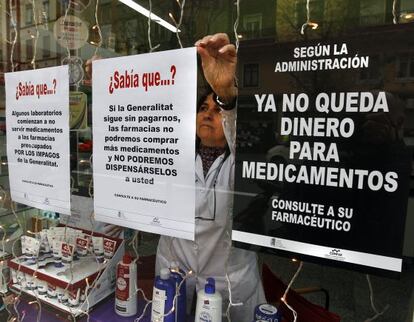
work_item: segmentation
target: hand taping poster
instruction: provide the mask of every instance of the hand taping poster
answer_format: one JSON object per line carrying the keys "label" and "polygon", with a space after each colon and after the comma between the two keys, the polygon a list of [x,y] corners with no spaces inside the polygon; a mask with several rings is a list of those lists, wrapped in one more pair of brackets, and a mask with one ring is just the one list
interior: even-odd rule
{"label": "hand taping poster", "polygon": [[334,265],[356,264],[368,269],[376,268],[393,272],[400,272],[402,263],[402,247],[411,163],[411,152],[402,139],[402,125],[404,121],[404,103],[395,93],[373,86],[369,87],[356,80],[373,68],[369,50],[359,43],[350,41],[331,43],[303,43],[270,49],[274,55],[262,54],[273,59],[265,66],[271,66],[271,70],[267,71],[266,90],[257,89],[253,94],[240,94],[239,103],[250,108],[249,112],[239,113],[238,122],[238,144],[236,168],[234,225],[233,239],[241,243],[241,248],[250,245],[263,246],[262,250],[290,256],[298,256]]}
{"label": "hand taping poster", "polygon": [[94,199],[96,219],[100,221],[150,232],[190,239],[194,239],[194,197],[195,111],[191,107],[196,105],[197,83],[196,54],[195,48],[184,49],[96,61],[93,64],[93,79]]}
{"label": "hand taping poster", "polygon": [[5,73],[6,97],[7,150],[11,196],[14,201],[38,208],[66,214],[70,214],[70,178],[69,155],[69,75],[67,66],[62,66],[28,71],[9,73]]}

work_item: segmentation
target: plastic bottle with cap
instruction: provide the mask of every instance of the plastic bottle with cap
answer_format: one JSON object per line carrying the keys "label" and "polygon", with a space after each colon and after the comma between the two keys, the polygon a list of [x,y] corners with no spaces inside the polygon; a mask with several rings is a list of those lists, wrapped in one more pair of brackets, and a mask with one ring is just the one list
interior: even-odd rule
{"label": "plastic bottle with cap", "polygon": [[115,311],[118,315],[122,316],[127,317],[137,314],[137,296],[136,291],[137,269],[136,261],[129,255],[125,254],[122,260],[117,264],[116,271],[116,279],[115,302]]}
{"label": "plastic bottle with cap", "polygon": [[[180,287],[179,292],[179,296],[177,297],[176,310],[175,314],[177,322],[186,320],[186,281],[183,282],[183,276],[185,276],[185,271],[181,270],[178,262],[173,260],[170,264],[171,279],[175,284],[176,288]],[[181,288],[180,286],[181,283]]]}
{"label": "plastic bottle with cap", "polygon": [[197,294],[197,302],[195,318],[194,322],[222,322],[222,297],[220,293],[216,291],[215,286],[215,282],[214,278],[207,278],[207,280],[204,289],[200,290]]}
{"label": "plastic bottle with cap", "polygon": [[163,315],[167,314],[173,307],[173,301],[175,294],[176,287],[174,282],[171,278],[171,274],[169,268],[164,268],[160,270],[160,275],[156,276],[153,292],[152,304],[151,317],[151,322],[176,322],[175,316],[175,312],[172,313],[166,316]]}
{"label": "plastic bottle with cap", "polygon": [[254,321],[258,322],[264,320],[262,321],[276,322],[280,322],[282,321],[282,317],[281,313],[278,309],[278,308],[270,304],[264,303],[256,306],[254,314]]}

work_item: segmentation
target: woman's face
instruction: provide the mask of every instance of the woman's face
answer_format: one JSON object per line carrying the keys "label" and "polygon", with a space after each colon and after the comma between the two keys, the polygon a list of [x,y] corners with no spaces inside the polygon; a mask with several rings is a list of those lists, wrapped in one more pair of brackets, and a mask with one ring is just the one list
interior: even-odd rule
{"label": "woman's face", "polygon": [[226,141],[222,125],[222,120],[221,111],[212,98],[213,94],[209,94],[199,109],[196,120],[196,131],[197,135],[200,139],[202,144],[206,146],[213,147],[225,147]]}

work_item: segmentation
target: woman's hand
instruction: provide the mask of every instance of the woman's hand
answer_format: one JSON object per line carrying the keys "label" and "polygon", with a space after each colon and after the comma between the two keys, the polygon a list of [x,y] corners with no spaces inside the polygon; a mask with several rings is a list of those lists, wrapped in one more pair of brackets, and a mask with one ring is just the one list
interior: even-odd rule
{"label": "woman's hand", "polygon": [[202,65],[205,77],[215,93],[225,102],[231,102],[236,97],[238,92],[235,83],[235,78],[237,62],[237,53],[234,45],[230,43],[227,34],[221,33],[213,35],[209,35],[197,41],[195,45],[202,61]]}

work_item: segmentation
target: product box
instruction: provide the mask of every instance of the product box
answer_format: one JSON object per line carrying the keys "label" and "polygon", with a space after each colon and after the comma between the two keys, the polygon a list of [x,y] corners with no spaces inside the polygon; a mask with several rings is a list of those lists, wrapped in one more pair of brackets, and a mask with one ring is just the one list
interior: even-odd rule
{"label": "product box", "polygon": [[8,286],[7,284],[10,278],[10,273],[9,268],[7,264],[7,258],[8,260],[11,256],[7,253],[0,251],[0,295],[5,295],[8,291]]}
{"label": "product box", "polygon": [[48,222],[47,218],[43,217],[38,217],[36,216],[31,218],[31,231],[36,233],[42,230],[43,229],[47,229],[48,227]]}

